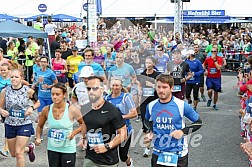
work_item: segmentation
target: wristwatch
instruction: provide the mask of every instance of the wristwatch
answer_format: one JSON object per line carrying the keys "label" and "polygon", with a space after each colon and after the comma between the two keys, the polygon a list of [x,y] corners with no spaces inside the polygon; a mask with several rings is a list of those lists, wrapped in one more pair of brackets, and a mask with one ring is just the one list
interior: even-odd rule
{"label": "wristwatch", "polygon": [[107,150],[110,150],[111,149],[108,143],[107,143],[104,145]]}
{"label": "wristwatch", "polygon": [[34,110],[35,110],[34,106],[29,106]]}

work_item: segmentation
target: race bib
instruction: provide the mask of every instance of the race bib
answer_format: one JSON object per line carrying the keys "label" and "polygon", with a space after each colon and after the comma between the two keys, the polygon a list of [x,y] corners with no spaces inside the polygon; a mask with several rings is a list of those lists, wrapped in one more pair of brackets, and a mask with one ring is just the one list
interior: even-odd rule
{"label": "race bib", "polygon": [[143,96],[149,97],[150,96],[154,96],[154,88],[143,88]]}
{"label": "race bib", "polygon": [[14,117],[21,118],[25,118],[25,110],[16,110],[10,109],[9,114],[9,116]]}
{"label": "race bib", "polygon": [[48,138],[50,138],[54,140],[55,141],[64,141],[66,137],[66,132],[63,130],[53,129],[49,129],[48,134]]}
{"label": "race bib", "polygon": [[88,143],[90,147],[92,147],[96,145],[104,145],[103,137],[101,132],[99,133],[87,133]]}
{"label": "race bib", "polygon": [[165,73],[165,68],[160,66],[156,68],[158,69],[158,71],[163,73],[164,71]]}
{"label": "race bib", "polygon": [[174,92],[180,92],[181,90],[181,85],[174,85],[173,93]]}
{"label": "race bib", "polygon": [[173,78],[182,78],[182,73],[180,72],[172,72]]}
{"label": "race bib", "polygon": [[157,164],[165,166],[168,166],[177,167],[178,159],[178,155],[174,153],[165,152],[161,152],[163,153],[160,153],[158,157]]}
{"label": "race bib", "polygon": [[217,73],[217,69],[215,68],[210,68],[210,74],[214,74]]}
{"label": "race bib", "polygon": [[137,75],[141,75],[141,73],[145,70],[142,68],[137,69],[135,70],[136,74]]}
{"label": "race bib", "polygon": [[56,75],[57,76],[61,76],[62,72],[61,74],[61,70],[54,70],[54,71]]}

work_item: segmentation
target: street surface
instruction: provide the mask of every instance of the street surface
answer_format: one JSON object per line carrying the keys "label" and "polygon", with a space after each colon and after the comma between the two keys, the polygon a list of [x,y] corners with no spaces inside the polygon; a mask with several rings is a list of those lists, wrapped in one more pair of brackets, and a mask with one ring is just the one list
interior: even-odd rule
{"label": "street surface", "polygon": [[[234,85],[236,85],[237,78],[234,76],[223,76],[222,81],[223,93],[219,94],[219,101],[218,103],[219,111],[215,111],[210,107],[206,107],[206,102],[200,102],[198,109],[199,112],[203,121],[203,125],[202,128],[190,136],[189,147],[190,147],[189,156],[189,167],[248,167],[248,162],[245,154],[240,149],[239,145],[243,140],[240,136],[240,123],[238,110],[239,108],[239,99],[236,95],[236,91],[232,89]],[[143,149],[140,145],[139,139],[132,141],[132,146],[130,149],[130,154],[133,158],[135,167],[150,167],[150,158],[142,158]],[[46,148],[47,143],[46,136],[46,131],[45,129],[43,143],[38,147],[36,147],[36,162],[30,163],[27,156],[27,161],[26,166],[31,167],[44,167],[48,166]],[[15,167],[15,159],[10,157],[8,158],[4,158],[0,155],[0,167]],[[77,153],[77,162],[76,167],[82,166],[84,159],[85,152],[79,149]],[[134,119],[132,123],[135,130],[135,136],[132,138],[136,139],[141,129],[141,123],[136,123]],[[4,136],[3,124],[0,124],[0,143],[1,149],[4,141],[3,134]],[[120,167],[126,166],[124,163],[120,163]],[[34,128],[37,126],[34,122]],[[34,120],[36,116],[34,113]]]}

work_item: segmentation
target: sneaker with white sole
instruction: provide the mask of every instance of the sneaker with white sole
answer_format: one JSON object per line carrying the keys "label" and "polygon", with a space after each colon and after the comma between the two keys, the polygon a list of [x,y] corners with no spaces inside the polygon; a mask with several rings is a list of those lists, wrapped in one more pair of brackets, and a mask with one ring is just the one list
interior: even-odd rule
{"label": "sneaker with white sole", "polygon": [[131,157],[130,159],[130,165],[127,165],[127,167],[134,167],[133,163],[133,159]]}
{"label": "sneaker with white sole", "polygon": [[0,150],[0,155],[5,156],[3,157],[8,157],[9,155],[9,151],[7,150]]}
{"label": "sneaker with white sole", "polygon": [[145,148],[144,151],[143,157],[148,157],[150,154],[150,149],[149,148]]}
{"label": "sneaker with white sole", "polygon": [[35,160],[35,153],[34,152],[35,148],[35,144],[33,143],[31,143],[28,145],[29,151],[28,153],[30,162],[34,162]]}

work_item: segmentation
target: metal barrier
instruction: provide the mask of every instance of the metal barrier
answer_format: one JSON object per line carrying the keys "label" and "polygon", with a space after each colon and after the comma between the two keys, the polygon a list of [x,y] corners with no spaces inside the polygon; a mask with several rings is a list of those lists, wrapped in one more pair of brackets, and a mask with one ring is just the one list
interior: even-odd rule
{"label": "metal barrier", "polygon": [[243,67],[244,63],[245,62],[246,62],[248,56],[252,55],[252,52],[246,52],[239,50],[227,50],[229,51],[224,51],[223,56],[224,54],[227,64],[227,65],[226,69],[232,71],[236,71],[238,67]]}

